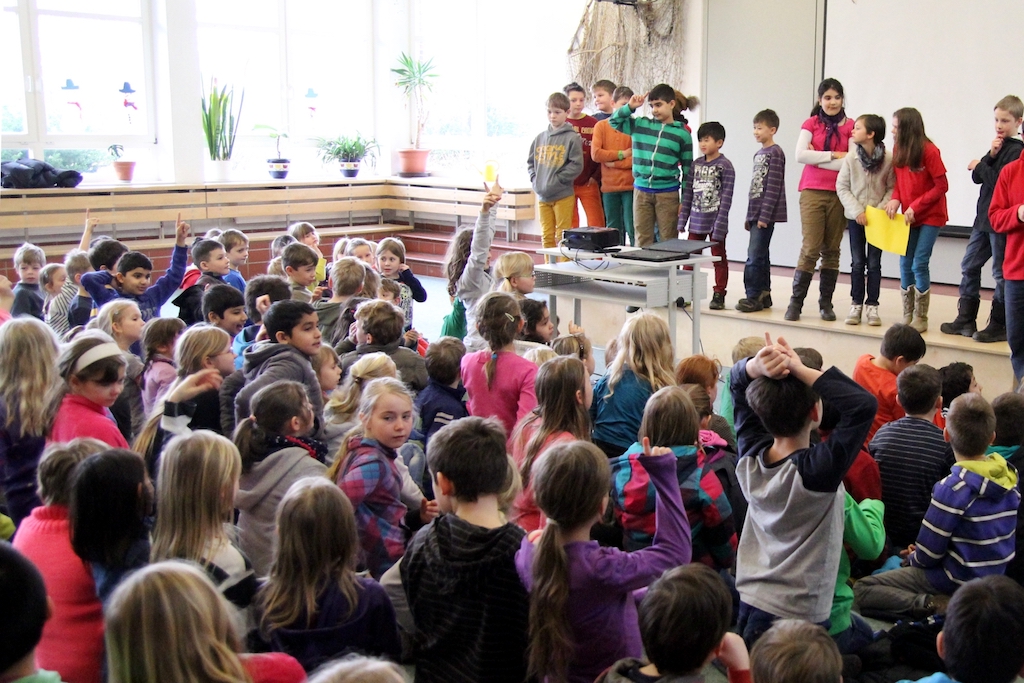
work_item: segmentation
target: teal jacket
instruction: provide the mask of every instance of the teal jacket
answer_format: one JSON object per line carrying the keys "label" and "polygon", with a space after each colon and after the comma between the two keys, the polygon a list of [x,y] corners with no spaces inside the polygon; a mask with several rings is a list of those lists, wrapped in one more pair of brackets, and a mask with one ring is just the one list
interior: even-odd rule
{"label": "teal jacket", "polygon": [[614,129],[632,136],[632,151],[634,186],[642,191],[655,192],[668,191],[682,187],[688,177],[693,159],[692,136],[683,123],[676,121],[665,123],[642,117],[634,118],[632,109],[627,104],[615,112],[608,121]]}

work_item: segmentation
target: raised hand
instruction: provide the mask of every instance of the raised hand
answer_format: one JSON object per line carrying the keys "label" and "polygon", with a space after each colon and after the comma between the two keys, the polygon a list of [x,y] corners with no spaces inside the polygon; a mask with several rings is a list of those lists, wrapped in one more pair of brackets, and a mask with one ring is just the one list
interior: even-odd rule
{"label": "raised hand", "polygon": [[175,234],[176,238],[176,246],[181,247],[187,247],[187,241],[190,235],[190,226],[188,223],[181,220],[181,213],[179,212],[177,217]]}
{"label": "raised hand", "polygon": [[669,447],[651,447],[649,438],[645,436],[642,441],[643,453],[643,457],[650,457],[664,455],[673,453]]}
{"label": "raised hand", "polygon": [[217,368],[208,368],[188,376],[167,396],[167,401],[173,403],[179,403],[190,400],[201,393],[213,389],[219,389],[223,381],[223,377]]}
{"label": "raised hand", "polygon": [[628,104],[630,108],[634,110],[642,106],[646,100],[647,96],[647,92],[643,94],[634,94],[629,100]]}
{"label": "raised hand", "polygon": [[496,176],[494,181],[489,189],[485,181],[484,186],[487,191],[482,203],[482,212],[488,212],[494,205],[498,203],[503,195],[504,191],[499,182],[498,176]]}

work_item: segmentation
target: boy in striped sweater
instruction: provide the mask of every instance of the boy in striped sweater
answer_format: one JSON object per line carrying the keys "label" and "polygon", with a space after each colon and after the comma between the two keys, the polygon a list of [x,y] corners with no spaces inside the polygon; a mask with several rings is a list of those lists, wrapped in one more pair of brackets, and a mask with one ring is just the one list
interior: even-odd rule
{"label": "boy in striped sweater", "polygon": [[[683,122],[675,120],[673,113],[678,104],[676,91],[668,84],[659,84],[646,94],[634,94],[625,106],[617,110],[609,120],[613,129],[632,136],[632,150],[634,186],[634,225],[637,246],[644,247],[654,242],[654,226],[656,218],[661,240],[676,239],[682,181],[689,177],[693,157],[691,136]],[[654,118],[632,117],[634,111],[649,100]]]}
{"label": "boy in striped sweater", "polygon": [[945,432],[953,448],[956,461],[950,474],[934,486],[931,501],[916,542],[901,552],[908,566],[862,579],[855,584],[855,596],[862,615],[884,618],[924,618],[935,613],[960,586],[973,579],[1003,573],[1014,554],[1016,519],[1020,501],[1017,471],[998,454],[985,455],[995,435],[995,417],[992,407],[981,395],[968,393],[954,399],[947,417]]}

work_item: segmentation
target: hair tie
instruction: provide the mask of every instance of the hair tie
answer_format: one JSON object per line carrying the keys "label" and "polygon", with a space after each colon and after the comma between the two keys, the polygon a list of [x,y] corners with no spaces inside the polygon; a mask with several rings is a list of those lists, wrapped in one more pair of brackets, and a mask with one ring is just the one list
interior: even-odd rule
{"label": "hair tie", "polygon": [[511,314],[506,312],[505,315],[509,321],[509,322],[513,322],[517,319]]}
{"label": "hair tie", "polygon": [[492,360],[496,360],[498,357],[498,353],[496,352],[492,352],[491,357]]}
{"label": "hair tie", "polygon": [[98,361],[109,357],[113,357],[122,355],[122,351],[116,343],[112,342],[105,342],[94,347],[85,352],[76,362],[71,373],[77,374],[90,365]]}

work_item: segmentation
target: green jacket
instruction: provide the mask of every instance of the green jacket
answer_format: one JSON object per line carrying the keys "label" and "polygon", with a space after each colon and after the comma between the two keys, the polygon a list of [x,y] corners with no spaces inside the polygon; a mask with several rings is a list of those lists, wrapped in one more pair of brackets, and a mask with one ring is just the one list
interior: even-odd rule
{"label": "green jacket", "polygon": [[[885,543],[884,512],[884,505],[880,500],[864,499],[859,504],[846,492],[844,514],[844,533],[843,540],[856,557],[867,560],[873,560],[879,557]],[[830,634],[834,636],[848,629],[851,624],[850,614],[854,596],[852,587],[849,583],[851,566],[849,553],[844,551],[841,555],[830,618]]]}
{"label": "green jacket", "polygon": [[609,120],[610,125],[616,130],[632,136],[632,150],[634,185],[638,189],[657,192],[680,188],[689,176],[693,158],[691,134],[681,122],[675,121],[665,124],[652,119],[632,116],[633,111],[627,104],[615,112]]}

